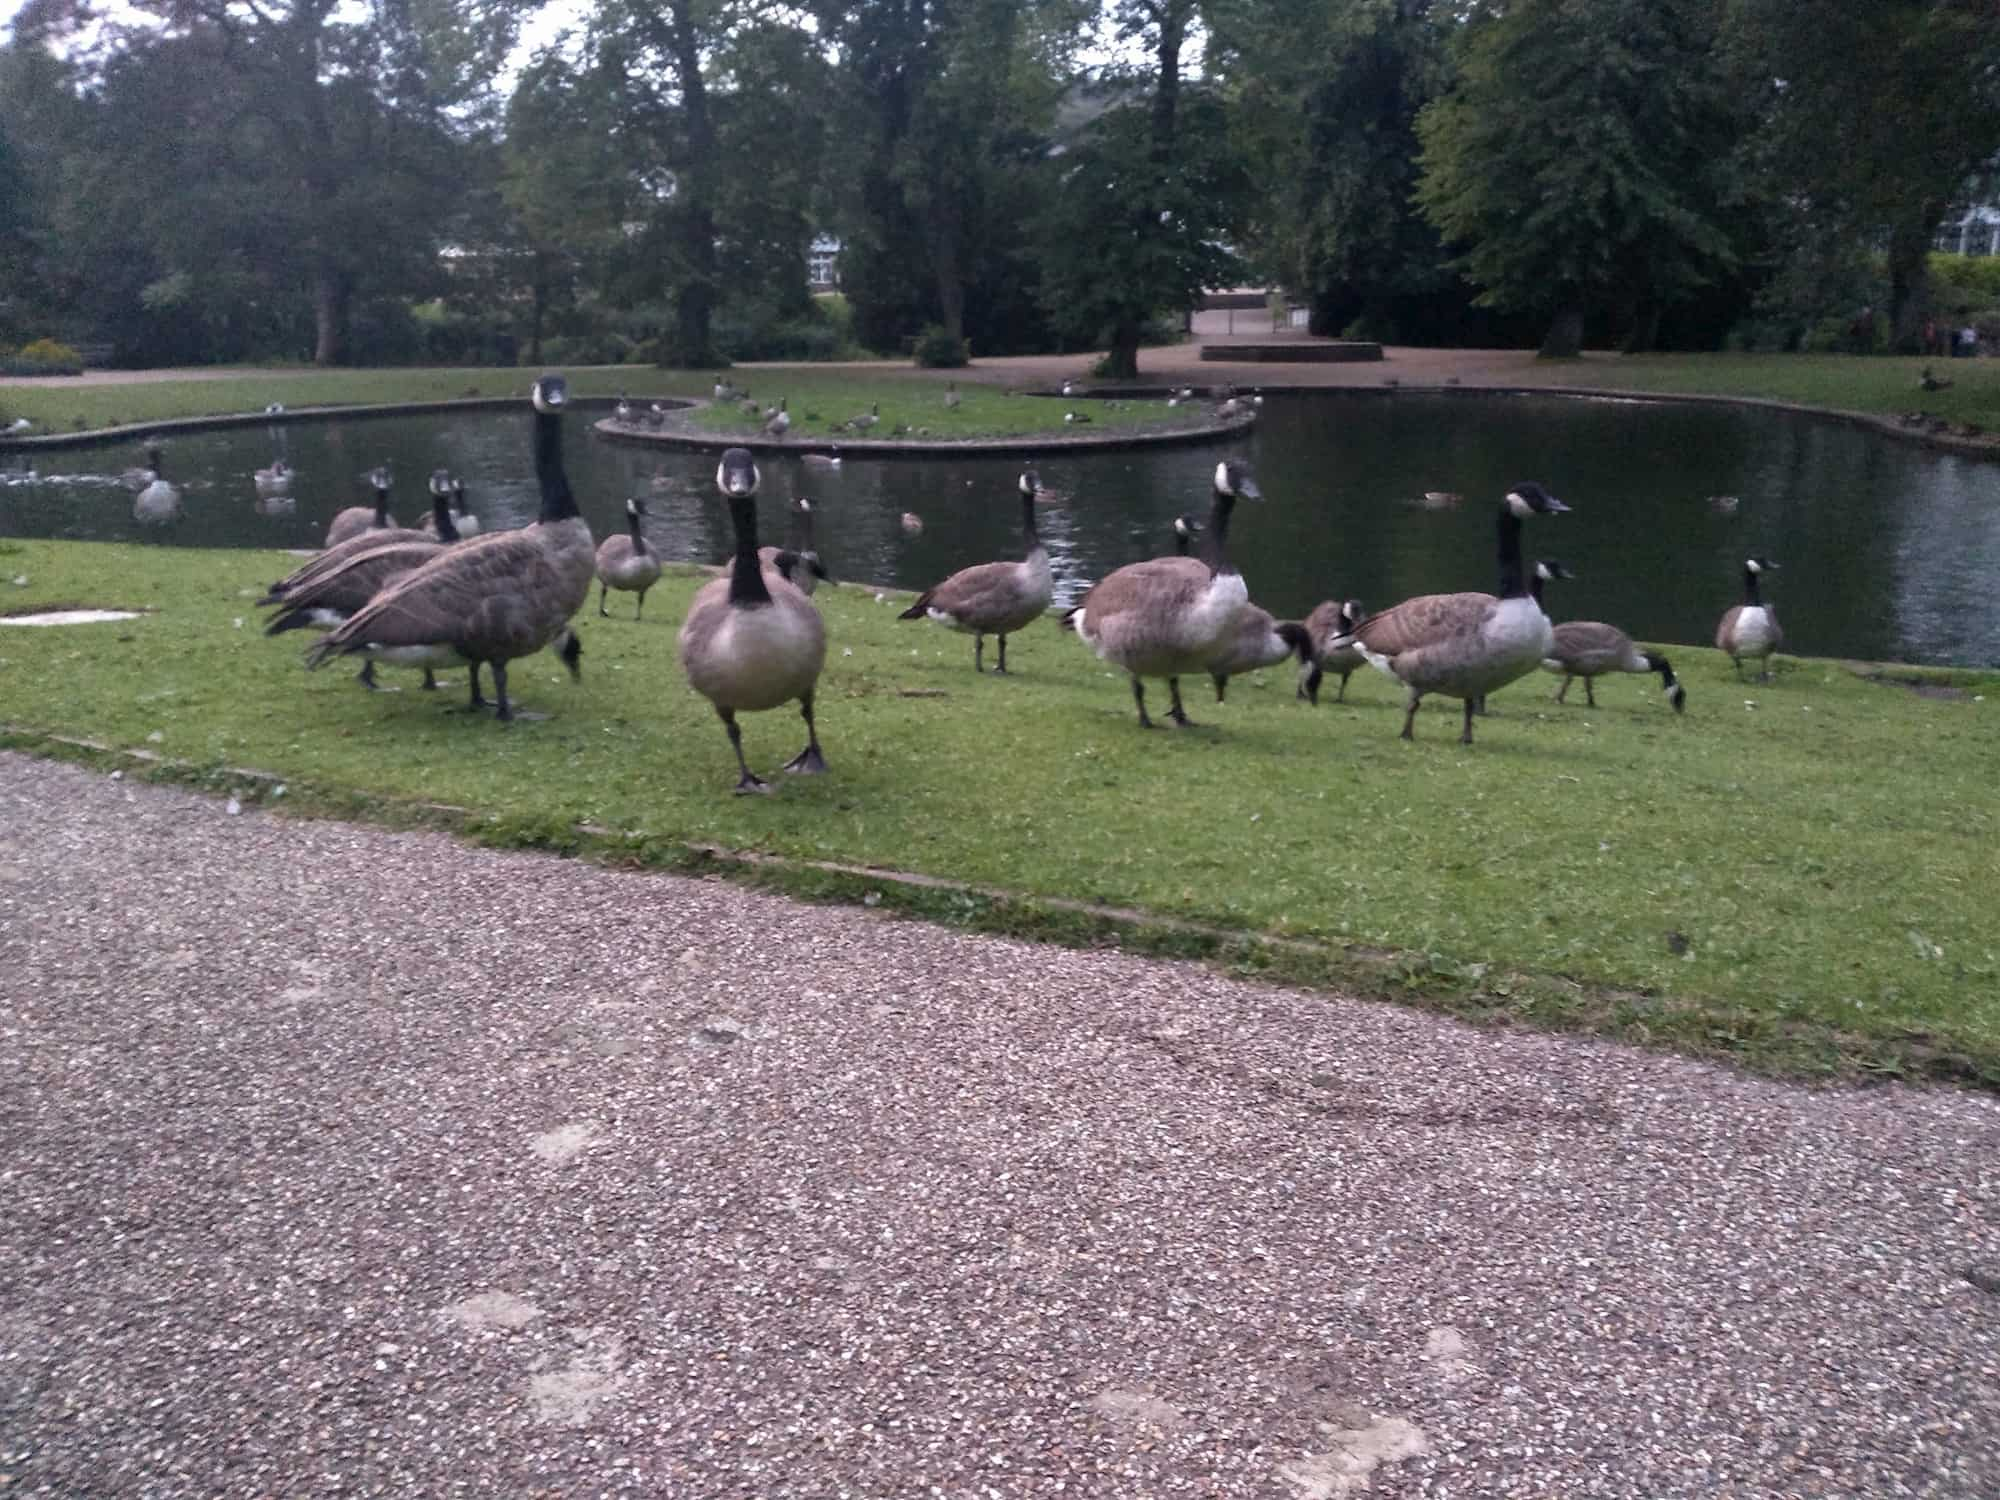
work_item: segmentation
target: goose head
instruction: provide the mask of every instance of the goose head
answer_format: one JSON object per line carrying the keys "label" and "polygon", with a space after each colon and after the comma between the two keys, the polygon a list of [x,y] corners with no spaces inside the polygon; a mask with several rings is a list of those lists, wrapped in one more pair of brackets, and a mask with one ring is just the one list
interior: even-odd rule
{"label": "goose head", "polygon": [[144,447],[147,460],[147,467],[157,473],[162,468],[162,447],[158,441],[148,441]]}
{"label": "goose head", "polygon": [[532,387],[531,398],[535,411],[546,414],[558,411],[568,403],[567,379],[559,375],[549,374],[539,378]]}
{"label": "goose head", "polygon": [[282,403],[273,402],[268,404],[264,409],[264,414],[272,416],[281,415],[285,412],[285,408]]}
{"label": "goose head", "polygon": [[760,482],[760,475],[752,455],[747,449],[736,447],[727,450],[722,454],[716,473],[716,485],[723,496],[733,502],[755,496]]}
{"label": "goose head", "polygon": [[1551,494],[1536,481],[1521,481],[1510,488],[1502,502],[1516,518],[1525,518],[1530,515],[1567,513],[1571,508]]}
{"label": "goose head", "polygon": [[1033,469],[1027,469],[1022,472],[1017,482],[1018,489],[1021,494],[1031,498],[1040,493],[1043,488],[1037,471]]}
{"label": "goose head", "polygon": [[646,516],[648,512],[644,501],[636,497],[629,497],[625,503],[625,510],[628,517],[635,520]]}
{"label": "goose head", "polygon": [[1199,535],[1201,528],[1198,522],[1185,515],[1175,517],[1173,528],[1176,540],[1177,552],[1186,553],[1194,540]]}
{"label": "goose head", "polygon": [[1574,580],[1575,574],[1559,561],[1548,559],[1536,561],[1534,572],[1537,579],[1543,582],[1553,581]]}
{"label": "goose head", "polygon": [[1263,497],[1250,466],[1246,460],[1231,458],[1218,463],[1213,478],[1215,494],[1232,498],[1245,498],[1262,501]]}
{"label": "goose head", "polygon": [[464,513],[467,509],[466,500],[466,488],[462,479],[454,476],[451,482],[451,487],[454,509]]}
{"label": "goose head", "polygon": [[370,471],[366,477],[369,485],[378,498],[386,497],[391,490],[393,477],[390,468],[385,464],[376,467]]}
{"label": "goose head", "polygon": [[1746,559],[1744,564],[1746,572],[1753,575],[1760,574],[1766,571],[1776,571],[1780,569],[1780,564],[1768,558],[1751,557]]}
{"label": "goose head", "polygon": [[1357,600],[1348,600],[1341,605],[1340,616],[1346,631],[1351,632],[1364,623],[1367,617],[1363,604]]}
{"label": "goose head", "polygon": [[453,479],[449,471],[443,468],[433,469],[428,482],[429,493],[435,498],[449,498],[453,492]]}

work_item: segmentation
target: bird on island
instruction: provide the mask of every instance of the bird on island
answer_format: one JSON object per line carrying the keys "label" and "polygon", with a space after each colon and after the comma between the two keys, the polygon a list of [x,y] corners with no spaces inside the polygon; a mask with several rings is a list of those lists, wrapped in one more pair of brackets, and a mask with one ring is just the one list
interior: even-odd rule
{"label": "bird on island", "polygon": [[788,411],[788,398],[781,398],[777,408],[769,415],[762,428],[763,434],[768,437],[775,438],[783,437],[792,424]]}

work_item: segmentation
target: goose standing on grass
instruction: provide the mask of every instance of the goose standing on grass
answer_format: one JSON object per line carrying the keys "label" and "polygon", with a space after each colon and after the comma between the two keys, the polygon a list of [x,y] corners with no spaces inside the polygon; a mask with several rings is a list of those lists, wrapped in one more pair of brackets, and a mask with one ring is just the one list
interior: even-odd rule
{"label": "goose standing on grass", "polygon": [[849,419],[845,426],[856,431],[865,431],[877,425],[880,421],[879,410],[879,402],[872,403],[869,411]]}
{"label": "goose standing on grass", "polygon": [[324,546],[331,548],[371,530],[395,528],[397,523],[388,511],[392,476],[386,464],[371,471],[367,477],[375,497],[372,505],[348,507],[340,511],[329,525]]}
{"label": "goose standing on grass", "polygon": [[506,663],[562,639],[561,658],[576,677],[581,647],[568,621],[584,603],[595,571],[595,550],[589,527],[580,515],[564,469],[562,451],[562,414],[568,398],[565,380],[548,374],[533,385],[535,463],[541,494],[540,518],[530,526],[488,534],[449,549],[389,584],[367,606],[314,647],[306,657],[312,667],[334,656],[382,648],[429,648],[436,659],[471,663],[471,707],[484,708],[477,671],[482,662],[491,666],[500,721],[514,718],[506,683]]}
{"label": "goose standing on grass", "polygon": [[808,746],[783,767],[792,773],[813,774],[827,770],[814,725],[814,693],[827,650],[824,625],[814,604],[781,576],[791,560],[766,571],[759,558],[755,501],[760,476],[751,454],[744,448],[726,449],[717,468],[717,486],[729,504],[737,549],[729,577],[709,582],[695,595],[679,635],[679,657],[690,684],[716,707],[740,764],[739,794],[768,791],[769,784],[749,771],[736,714],[767,710],[798,699],[808,731]]}
{"label": "goose standing on grass", "polygon": [[1204,671],[1229,638],[1248,599],[1245,581],[1227,559],[1225,547],[1231,514],[1238,498],[1263,498],[1248,464],[1232,458],[1217,465],[1214,475],[1211,515],[1201,538],[1201,555],[1151,559],[1121,567],[1092,587],[1062,620],[1101,658],[1128,671],[1141,728],[1154,728],[1145,708],[1143,678],[1162,677],[1168,681],[1171,698],[1170,716],[1177,725],[1189,725],[1178,687],[1179,676]]}
{"label": "goose standing on grass", "polygon": [[1761,600],[1760,577],[1764,571],[1778,569],[1778,564],[1768,559],[1752,557],[1744,561],[1744,601],[1725,612],[1719,622],[1715,638],[1716,646],[1730,656],[1739,680],[1742,675],[1742,660],[1747,657],[1760,662],[1760,681],[1770,681],[1769,658],[1784,639],[1774,609]]}
{"label": "goose standing on grass", "polygon": [[161,524],[170,522],[179,516],[181,495],[180,489],[164,477],[160,447],[157,443],[148,445],[147,451],[151,476],[135,497],[133,511],[135,520],[148,524]]}
{"label": "goose standing on grass", "polygon": [[[1327,671],[1338,672],[1341,681],[1335,701],[1343,701],[1348,681],[1353,673],[1366,663],[1359,649],[1351,643],[1352,633],[1368,618],[1359,600],[1336,601],[1330,600],[1317,605],[1304,622],[1314,649],[1310,666],[1300,674],[1297,696],[1317,707],[1319,687]],[[1345,638],[1349,643],[1336,647],[1331,645],[1338,638]]]}
{"label": "goose standing on grass", "polygon": [[788,398],[782,398],[775,412],[770,414],[762,429],[764,435],[773,438],[781,438],[787,433],[791,425],[791,419],[788,412]]}
{"label": "goose standing on grass", "polygon": [[1304,671],[1312,661],[1312,640],[1304,624],[1293,621],[1278,621],[1267,611],[1251,603],[1243,609],[1220,654],[1209,663],[1209,674],[1214,683],[1217,704],[1224,702],[1228,677],[1273,666],[1294,655]]}
{"label": "goose standing on grass", "polygon": [[[277,606],[279,611],[265,627],[268,636],[306,627],[332,631],[366,606],[386,584],[426,562],[460,540],[449,512],[449,485],[432,482],[434,534],[404,529],[370,531],[342,546],[338,562],[317,568],[310,580],[287,589],[282,583],[256,602],[261,606]],[[424,690],[436,689],[434,667],[440,663],[428,654],[409,655],[392,652],[383,654],[392,664],[424,667]],[[369,690],[377,690],[375,653],[368,656],[356,680]],[[329,553],[316,560],[323,563],[333,556]]]}
{"label": "goose standing on grass", "polygon": [[1498,597],[1476,592],[1415,597],[1369,618],[1358,628],[1328,643],[1337,649],[1353,645],[1371,665],[1404,683],[1408,697],[1401,738],[1413,739],[1413,722],[1422,697],[1434,693],[1464,700],[1464,720],[1460,743],[1470,745],[1476,700],[1536,668],[1553,647],[1553,627],[1532,594],[1522,562],[1521,527],[1525,516],[1564,513],[1570,508],[1533,481],[1525,481],[1512,487],[1497,506]]}
{"label": "goose standing on grass", "polygon": [[957,411],[961,404],[961,397],[957,389],[955,381],[948,381],[947,386],[943,399],[943,403],[947,410]]}
{"label": "goose standing on grass", "polygon": [[1542,662],[1544,669],[1563,675],[1555,701],[1564,702],[1572,680],[1579,677],[1585,682],[1587,706],[1595,707],[1593,681],[1596,676],[1617,672],[1660,675],[1664,691],[1676,714],[1684,712],[1685,692],[1664,655],[1639,648],[1625,632],[1610,624],[1592,621],[1570,621],[1553,626],[1553,653]]}
{"label": "goose standing on grass", "polygon": [[1034,513],[1039,481],[1031,469],[1020,476],[1017,487],[1020,496],[1024,560],[1017,562],[991,562],[963,568],[921,595],[899,619],[929,619],[957,631],[975,635],[975,672],[983,672],[983,640],[988,633],[998,636],[998,673],[1006,673],[1006,641],[1008,634],[1020,631],[1047,612],[1053,598],[1053,575],[1048,555],[1038,536]]}
{"label": "goose standing on grass", "polygon": [[784,576],[808,596],[814,594],[818,581],[830,581],[830,575],[823,565],[816,549],[815,534],[815,508],[810,498],[799,496],[790,505],[790,526],[791,544],[785,548],[762,546],[759,550],[760,564],[767,568],[777,568],[780,557],[790,555],[797,560]]}
{"label": "goose standing on grass", "polygon": [[600,617],[609,617],[606,603],[611,587],[636,593],[635,622],[642,617],[645,594],[661,577],[662,567],[658,554],[650,548],[644,537],[641,524],[646,512],[644,501],[629,497],[624,505],[629,530],[606,538],[597,548],[595,566],[600,585]]}

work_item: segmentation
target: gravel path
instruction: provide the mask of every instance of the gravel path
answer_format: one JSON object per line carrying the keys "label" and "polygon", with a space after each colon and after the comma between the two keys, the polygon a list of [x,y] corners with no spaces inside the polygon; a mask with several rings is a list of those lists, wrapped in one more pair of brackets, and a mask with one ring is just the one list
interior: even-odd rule
{"label": "gravel path", "polygon": [[1822,1095],[1588,1042],[1474,1032],[1409,1011],[1224,980],[1200,968],[994,941],[697,882],[463,848],[446,839],[279,818],[0,755],[0,1494],[68,1497],[183,1496],[1161,1497],[1996,1496],[2000,1473],[2000,1100],[1895,1089]]}

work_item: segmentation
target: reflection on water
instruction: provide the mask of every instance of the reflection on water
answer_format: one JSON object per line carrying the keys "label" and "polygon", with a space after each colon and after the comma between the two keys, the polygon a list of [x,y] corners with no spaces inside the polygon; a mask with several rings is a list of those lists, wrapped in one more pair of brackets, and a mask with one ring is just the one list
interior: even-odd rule
{"label": "reflection on water", "polygon": [[[2000,663],[2000,465],[1948,456],[1842,425],[1783,413],[1728,407],[1396,392],[1271,397],[1255,435],[1234,444],[1049,457],[1035,466],[1061,499],[1038,514],[1063,603],[1119,563],[1170,551],[1173,516],[1206,510],[1210,474],[1223,455],[1248,452],[1268,500],[1239,506],[1231,547],[1258,601],[1280,615],[1299,616],[1324,597],[1356,597],[1377,608],[1413,593],[1493,586],[1491,501],[1517,478],[1541,479],[1576,512],[1530,526],[1530,553],[1560,559],[1579,575],[1550,598],[1556,618],[1609,618],[1647,641],[1708,643],[1718,614],[1735,600],[1742,557],[1756,553],[1782,562],[1770,591],[1793,647],[1805,653],[1969,665]],[[55,451],[0,460],[0,534],[227,547],[316,546],[339,508],[367,502],[366,471],[387,461],[396,473],[395,509],[406,522],[422,515],[427,474],[441,465],[464,477],[471,506],[493,527],[527,523],[538,506],[525,411],[301,423],[175,437],[166,444],[166,471],[184,490],[182,518],[166,528],[140,527],[118,476],[144,458],[135,442]],[[1017,458],[871,460],[849,455],[837,470],[768,460],[762,496],[767,540],[782,539],[789,499],[804,493],[818,503],[820,549],[834,576],[920,589],[966,563],[1018,555]],[[653,450],[596,438],[584,410],[570,424],[567,462],[583,510],[600,535],[620,527],[626,495],[648,500],[648,535],[669,558],[717,561],[728,551],[727,518],[713,491],[714,455]],[[251,475],[280,455],[296,470],[291,504],[259,508]],[[1708,505],[1712,494],[1742,497],[1733,515]],[[1462,507],[1424,501],[1426,491],[1463,494]],[[899,526],[905,510],[926,522],[917,536]]]}

